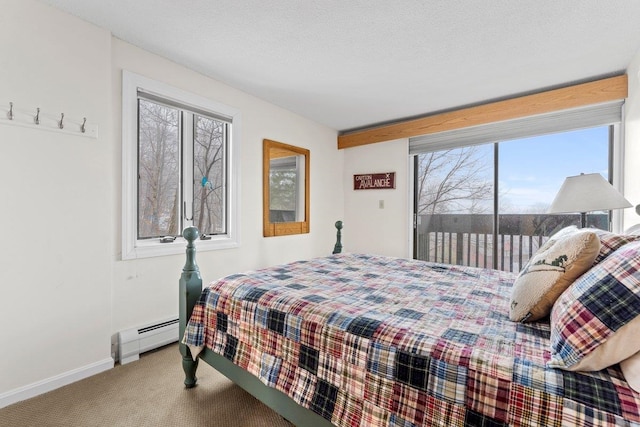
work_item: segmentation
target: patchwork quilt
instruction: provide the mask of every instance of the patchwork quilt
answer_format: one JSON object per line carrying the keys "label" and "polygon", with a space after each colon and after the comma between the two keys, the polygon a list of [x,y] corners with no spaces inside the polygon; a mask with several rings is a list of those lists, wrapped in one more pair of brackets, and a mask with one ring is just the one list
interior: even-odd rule
{"label": "patchwork quilt", "polygon": [[185,332],[184,341],[191,348],[194,358],[204,345],[259,378],[264,384],[282,391],[299,404],[324,417],[336,426],[605,426],[640,426],[640,395],[629,388],[617,366],[594,373],[567,372],[545,366],[550,359],[549,320],[526,324],[509,321],[509,296],[515,275],[506,272],[370,255],[340,254],[229,276],[204,289]]}

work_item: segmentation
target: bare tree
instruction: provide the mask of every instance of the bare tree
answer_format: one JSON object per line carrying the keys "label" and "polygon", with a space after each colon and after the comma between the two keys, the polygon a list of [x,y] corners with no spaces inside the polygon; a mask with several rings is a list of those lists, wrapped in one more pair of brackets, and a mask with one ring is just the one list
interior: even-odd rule
{"label": "bare tree", "polygon": [[194,224],[205,233],[214,233],[224,229],[224,185],[225,179],[224,172],[224,123],[207,117],[195,116],[196,131],[194,137]]}
{"label": "bare tree", "polygon": [[430,214],[454,212],[463,210],[467,213],[481,213],[487,210],[487,202],[493,199],[493,189],[492,178],[487,180],[487,174],[490,170],[491,163],[484,157],[478,147],[472,146],[462,148],[438,151],[419,155],[418,184],[418,214]]}
{"label": "bare tree", "polygon": [[179,160],[178,115],[176,109],[141,100],[140,106],[138,182],[139,214],[138,232],[140,237],[147,237],[173,234],[177,234],[177,205],[179,177]]}
{"label": "bare tree", "polygon": [[[138,186],[138,200],[139,208],[138,233],[141,238],[180,234],[181,214],[188,215],[190,210],[182,211],[181,201],[191,197],[181,195],[182,176],[181,167],[181,129],[184,125],[179,109],[142,99],[139,102]],[[212,118],[193,114],[193,140],[184,141],[184,144],[193,144],[193,209],[191,213],[194,223],[203,233],[210,234],[225,231],[225,196],[226,186],[225,151],[226,123]],[[190,189],[184,189],[188,194]]]}
{"label": "bare tree", "polygon": [[270,174],[270,181],[269,185],[270,191],[270,209],[275,210],[282,210],[295,211],[297,202],[296,193],[296,182],[297,174],[295,170],[272,170]]}

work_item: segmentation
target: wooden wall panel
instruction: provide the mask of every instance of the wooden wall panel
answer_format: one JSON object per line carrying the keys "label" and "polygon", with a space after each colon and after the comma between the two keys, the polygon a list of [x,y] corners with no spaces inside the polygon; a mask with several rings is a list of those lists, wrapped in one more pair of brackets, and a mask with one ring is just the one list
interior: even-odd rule
{"label": "wooden wall panel", "polygon": [[628,87],[626,74],[613,77],[552,90],[443,113],[348,133],[338,136],[338,148],[340,149],[451,130],[545,113],[623,99],[627,97]]}

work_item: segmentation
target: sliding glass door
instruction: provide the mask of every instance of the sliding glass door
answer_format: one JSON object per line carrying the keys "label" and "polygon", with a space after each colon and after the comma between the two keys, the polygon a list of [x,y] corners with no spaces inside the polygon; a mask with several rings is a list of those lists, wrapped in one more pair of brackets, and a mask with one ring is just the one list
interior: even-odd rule
{"label": "sliding glass door", "polygon": [[[438,262],[500,269],[507,271],[519,271],[538,247],[556,231],[569,224],[579,224],[579,214],[546,214],[565,177],[584,173],[601,173],[607,180],[611,177],[612,125],[492,143],[418,153],[414,158],[414,258]],[[609,212],[593,212],[588,215],[588,226],[609,229]]]}
{"label": "sliding glass door", "polygon": [[492,267],[493,225],[493,203],[495,190],[494,175],[494,149],[492,144],[474,146],[436,151],[415,156],[415,199],[414,258],[419,259],[454,264],[476,265],[484,267]]}

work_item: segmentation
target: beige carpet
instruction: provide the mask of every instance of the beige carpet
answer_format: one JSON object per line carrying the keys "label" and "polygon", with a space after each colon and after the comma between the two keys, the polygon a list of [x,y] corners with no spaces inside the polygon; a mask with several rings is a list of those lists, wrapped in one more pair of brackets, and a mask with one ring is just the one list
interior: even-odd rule
{"label": "beige carpet", "polygon": [[206,364],[201,362],[198,369],[198,387],[188,390],[183,387],[184,377],[181,366],[181,357],[176,344],[143,355],[139,361],[116,367],[108,371],[25,401],[0,409],[0,427],[60,426],[68,427],[79,426],[134,426],[245,427],[291,427],[292,425]]}

